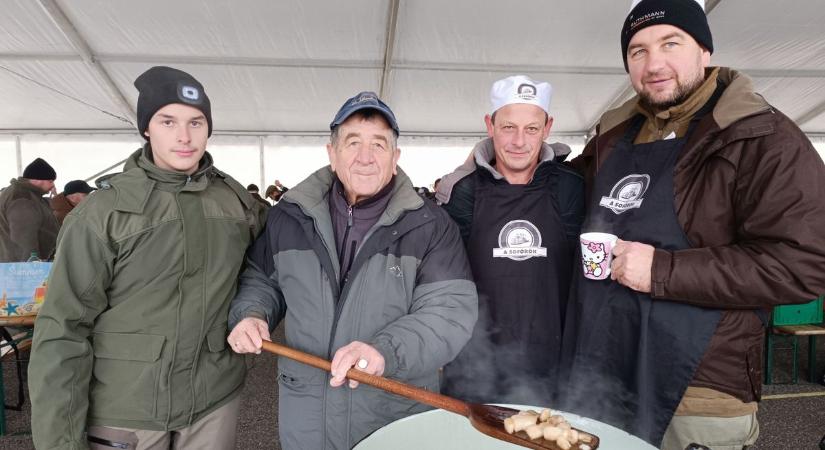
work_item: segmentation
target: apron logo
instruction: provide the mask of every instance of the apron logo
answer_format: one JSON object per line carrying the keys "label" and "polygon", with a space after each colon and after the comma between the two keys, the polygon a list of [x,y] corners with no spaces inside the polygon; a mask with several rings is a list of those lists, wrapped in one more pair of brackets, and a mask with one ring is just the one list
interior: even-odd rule
{"label": "apron logo", "polygon": [[633,174],[623,177],[611,190],[609,196],[603,196],[600,201],[599,205],[608,208],[618,215],[628,210],[640,208],[643,201],[643,197],[650,183],[650,176],[646,174]]}
{"label": "apron logo", "polygon": [[507,223],[501,230],[498,237],[498,243],[500,247],[493,249],[493,257],[496,258],[502,257],[517,261],[521,261],[534,257],[547,257],[547,249],[541,246],[541,235],[537,227],[528,221],[522,220],[515,220]]}

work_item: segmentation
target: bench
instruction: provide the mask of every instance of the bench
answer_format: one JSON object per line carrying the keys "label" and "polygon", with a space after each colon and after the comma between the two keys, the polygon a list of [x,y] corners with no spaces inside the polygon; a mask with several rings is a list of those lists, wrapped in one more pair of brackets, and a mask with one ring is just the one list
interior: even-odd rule
{"label": "bench", "polygon": [[809,340],[808,361],[809,366],[808,375],[809,382],[817,383],[816,356],[816,338],[820,335],[825,335],[825,324],[805,324],[803,325],[790,325],[774,326],[768,329],[769,334],[766,347],[765,378],[765,384],[772,384],[772,375],[774,344],[771,333],[788,337],[792,340],[792,384],[798,383],[798,336],[807,336]]}

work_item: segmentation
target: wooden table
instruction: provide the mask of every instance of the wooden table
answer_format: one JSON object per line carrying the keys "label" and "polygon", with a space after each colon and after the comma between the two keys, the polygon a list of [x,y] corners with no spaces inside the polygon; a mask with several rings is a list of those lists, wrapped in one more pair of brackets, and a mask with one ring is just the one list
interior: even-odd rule
{"label": "wooden table", "polygon": [[0,326],[4,327],[7,326],[14,326],[33,327],[37,315],[28,315],[24,316],[0,316]]}

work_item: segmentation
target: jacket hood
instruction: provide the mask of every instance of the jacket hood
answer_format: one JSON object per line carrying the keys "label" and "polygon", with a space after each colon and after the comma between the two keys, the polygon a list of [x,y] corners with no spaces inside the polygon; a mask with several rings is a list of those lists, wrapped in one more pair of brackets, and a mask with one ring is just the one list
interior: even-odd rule
{"label": "jacket hood", "polygon": [[41,197],[49,192],[43,190],[27,181],[27,179],[21,177],[19,178],[14,178],[10,180],[10,185],[14,186],[18,189],[30,192],[36,196]]}
{"label": "jacket hood", "polygon": [[[714,108],[712,115],[719,128],[723,130],[741,119],[770,110],[772,108],[763,97],[754,91],[752,80],[746,75],[733,69],[720,66],[717,80],[728,86],[725,90]],[[628,120],[636,114],[636,106],[640,97],[636,95],[619,107],[604,113],[599,122],[599,133],[603,134]],[[707,71],[714,70],[712,66]]]}
{"label": "jacket hood", "polygon": [[[495,179],[499,180],[504,178],[491,164],[495,158],[495,151],[492,138],[486,138],[476,144],[467,160],[451,173],[442,177],[436,192],[436,199],[440,204],[448,203],[454,186],[462,179],[471,174],[477,167],[489,171]],[[570,146],[558,142],[549,144],[543,141],[539,157],[539,165],[549,161],[564,161],[571,152]]]}
{"label": "jacket hood", "polygon": [[201,181],[206,182],[204,175],[208,175],[215,171],[211,154],[205,152],[200,161],[198,170],[191,175],[179,172],[167,170],[161,168],[154,164],[152,156],[150,144],[148,143],[141,148],[132,153],[124,162],[123,172],[105,175],[99,178],[95,181],[95,185],[99,188],[106,189],[113,178],[127,173],[135,169],[145,173],[146,176],[152,180],[162,184],[181,187],[189,181],[190,187],[188,190],[198,190],[197,188],[192,189],[192,185],[196,185]]}
{"label": "jacket hood", "polygon": [[[192,176],[183,173],[161,169],[152,162],[151,155],[151,146],[147,143],[128,157],[124,165],[123,172],[102,176],[95,181],[96,186],[103,190],[114,189],[117,193],[115,209],[120,211],[137,213],[142,211],[153,189],[163,190],[172,192],[179,191],[203,191],[208,187],[211,176],[225,176],[213,166],[213,159],[209,153],[205,152],[198,169]],[[248,199],[238,195],[247,207],[252,198],[247,195]],[[233,190],[243,189],[233,185]]]}

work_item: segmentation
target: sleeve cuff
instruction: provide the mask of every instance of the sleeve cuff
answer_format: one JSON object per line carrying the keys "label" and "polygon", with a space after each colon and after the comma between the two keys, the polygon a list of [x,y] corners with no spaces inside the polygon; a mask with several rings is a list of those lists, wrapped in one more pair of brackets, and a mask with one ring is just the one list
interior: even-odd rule
{"label": "sleeve cuff", "polygon": [[671,271],[673,256],[672,252],[656,248],[654,253],[651,270],[651,296],[654,298],[661,298],[665,297],[665,285]]}
{"label": "sleeve cuff", "polygon": [[238,323],[244,319],[249,317],[256,318],[262,320],[268,324],[270,328],[270,331],[272,331],[272,326],[268,319],[267,315],[263,312],[260,311],[253,308],[247,308],[247,309],[234,313],[230,310],[229,318],[228,323],[228,329],[231,331]]}
{"label": "sleeve cuff", "polygon": [[398,358],[395,349],[388,338],[379,338],[370,344],[384,357],[385,367],[383,376],[388,377],[395,375],[398,369]]}

